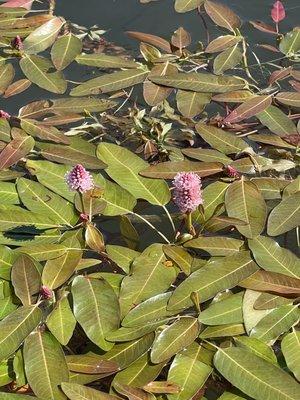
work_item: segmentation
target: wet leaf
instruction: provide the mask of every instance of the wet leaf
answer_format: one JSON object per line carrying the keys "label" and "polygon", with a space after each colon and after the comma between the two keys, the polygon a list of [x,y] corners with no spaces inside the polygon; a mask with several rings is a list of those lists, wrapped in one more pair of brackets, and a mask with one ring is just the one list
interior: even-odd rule
{"label": "wet leaf", "polygon": [[71,33],[63,36],[56,40],[52,47],[51,52],[51,57],[53,64],[57,70],[62,70],[66,68],[81,52],[82,48],[82,43],[80,39],[75,36]]}
{"label": "wet leaf", "polygon": [[126,34],[130,37],[138,40],[142,42],[148,43],[161,49],[169,53],[171,52],[171,50],[169,42],[162,38],[158,36],[146,33],[134,31],[127,31]]}
{"label": "wet leaf", "polygon": [[67,399],[60,390],[58,386],[63,381],[67,381],[69,378],[69,374],[64,354],[59,342],[48,332],[36,331],[27,337],[24,344],[24,355],[26,376],[33,391],[38,397],[56,400]]}
{"label": "wet leaf", "polygon": [[91,279],[81,276],[77,276],[73,281],[72,288],[72,292],[74,304],[74,313],[75,317],[91,341],[104,350],[108,350],[112,348],[112,344],[105,340],[105,336],[110,332],[118,328],[119,324],[119,307],[118,300],[111,286],[103,280]]}

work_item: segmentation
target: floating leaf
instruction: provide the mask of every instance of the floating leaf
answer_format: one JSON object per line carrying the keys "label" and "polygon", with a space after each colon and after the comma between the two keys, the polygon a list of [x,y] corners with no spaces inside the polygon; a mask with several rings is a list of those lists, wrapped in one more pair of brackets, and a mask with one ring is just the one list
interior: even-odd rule
{"label": "floating leaf", "polygon": [[290,134],[297,133],[297,129],[293,121],[289,119],[287,115],[277,107],[273,106],[270,106],[263,111],[259,112],[256,116],[260,121],[264,125],[272,132],[282,137]]}
{"label": "floating leaf", "polygon": [[105,74],[101,76],[87,81],[79,85],[70,91],[70,96],[77,96],[94,95],[102,93],[107,93],[115,91],[129,87],[135,85],[144,81],[148,74],[148,72],[141,69],[132,69],[128,70],[120,71],[109,74]]}
{"label": "floating leaf", "polygon": [[172,75],[161,76],[150,76],[149,79],[153,82],[157,84],[172,87],[179,89],[208,93],[223,93],[239,89],[243,89],[246,87],[246,83],[243,79],[235,77],[221,76],[217,76],[212,74],[206,73],[196,73],[192,72],[188,74],[184,73],[180,73]]}
{"label": "floating leaf", "polygon": [[249,246],[253,254],[256,261],[260,267],[267,271],[275,272],[283,274],[297,278],[300,278],[300,260],[292,252],[285,248],[279,246],[279,244],[274,240],[270,238],[262,236],[257,237],[248,241]]}
{"label": "floating leaf", "polygon": [[139,176],[139,173],[149,165],[139,157],[126,149],[114,144],[103,143],[98,146],[97,155],[100,159],[108,165],[106,171],[110,177],[116,181],[121,186],[137,198],[142,198],[148,201],[152,204],[163,205],[169,202],[170,198],[170,193],[167,184],[161,180],[153,180]]}
{"label": "floating leaf", "polygon": [[231,35],[227,35],[223,36],[220,36],[213,40],[209,43],[205,50],[205,52],[210,53],[220,52],[229,48],[235,45],[241,41],[241,38],[237,36]]}
{"label": "floating leaf", "polygon": [[31,86],[31,82],[27,79],[21,79],[9,85],[5,91],[4,95],[3,96],[4,98],[8,98],[21,93]]}
{"label": "floating leaf", "polygon": [[298,381],[300,377],[300,332],[293,329],[293,331],[284,336],[283,340],[281,342],[281,348],[288,367],[292,371]]}
{"label": "floating leaf", "polygon": [[297,192],[284,199],[273,209],[269,215],[267,229],[269,236],[277,236],[281,234],[291,230],[300,225],[300,192]]}
{"label": "floating leaf", "polygon": [[70,142],[67,136],[66,136],[56,128],[54,126],[50,126],[50,127],[40,124],[33,120],[28,120],[22,119],[21,122],[21,126],[24,131],[30,135],[34,137],[42,140],[54,142],[58,143],[69,144]]}
{"label": "floating leaf", "polygon": [[290,56],[294,56],[300,49],[300,31],[299,27],[295,27],[292,31],[287,33],[280,42],[279,47],[280,51],[286,55],[290,57]]}
{"label": "floating leaf", "polygon": [[[294,107],[300,107],[300,93],[298,92],[281,92],[275,96],[276,100],[285,105],[288,105]],[[300,37],[300,29],[299,31],[299,39]]]}
{"label": "floating leaf", "polygon": [[51,58],[53,63],[57,70],[62,70],[68,66],[81,52],[82,48],[82,43],[80,39],[75,36],[72,33],[62,36],[57,40],[56,40],[51,50]]}
{"label": "floating leaf", "polygon": [[241,246],[243,245],[243,241],[236,239],[228,237],[220,237],[215,236],[213,237],[207,237],[202,236],[188,241],[184,243],[184,247],[194,248],[203,250],[207,252],[213,256],[225,256],[229,255],[234,254],[240,251]]}
{"label": "floating leaf", "polygon": [[127,31],[126,33],[129,37],[134,38],[142,42],[148,43],[170,53],[171,51],[170,45],[169,42],[162,38],[158,36],[141,32],[133,31]]}
{"label": "floating leaf", "polygon": [[[157,85],[150,81],[146,80],[143,85],[143,92],[144,98],[148,105],[154,106],[160,103],[167,98],[173,89]],[[168,63],[164,63],[166,64],[157,65],[153,67],[148,77],[157,75],[162,76],[174,73],[174,75],[177,71],[177,67],[174,66]]]}
{"label": "floating leaf", "polygon": [[36,306],[23,306],[12,312],[1,321],[0,322],[0,360],[6,359],[9,356],[15,352],[24,340],[36,327],[40,322],[42,314],[40,309]]}
{"label": "floating leaf", "polygon": [[182,247],[169,245],[163,245],[163,250],[166,256],[176,263],[177,266],[187,275],[189,275],[191,270],[191,266],[193,261],[193,257],[184,249]]}
{"label": "floating leaf", "polygon": [[216,24],[229,30],[233,31],[241,26],[241,22],[238,16],[229,8],[223,4],[209,0],[210,1],[206,0],[204,4],[205,10],[209,16]]}
{"label": "floating leaf", "polygon": [[0,226],[1,231],[6,231],[8,230],[22,227],[22,232],[32,232],[33,228],[42,230],[45,229],[57,227],[56,223],[46,216],[42,214],[37,214],[21,208],[17,210],[8,210],[0,211]]}
{"label": "floating leaf", "polygon": [[2,95],[7,89],[11,83],[14,77],[15,73],[13,65],[9,63],[1,65],[0,66],[0,95]]}
{"label": "floating leaf", "polygon": [[60,71],[50,72],[48,71],[54,68],[53,67],[52,63],[47,59],[40,56],[33,55],[29,55],[22,58],[20,62],[20,66],[24,74],[30,81],[43,89],[47,90],[53,93],[61,94],[65,92],[67,87],[67,83],[64,78]]}
{"label": "floating leaf", "polygon": [[221,374],[232,384],[248,395],[257,400],[262,400],[281,399],[288,398],[292,400],[296,400],[300,393],[299,385],[285,372],[276,366],[251,353],[244,349],[231,347],[232,348],[219,349],[214,358],[214,364]]}
{"label": "floating leaf", "polygon": [[152,362],[157,363],[167,360],[179,351],[192,343],[199,334],[199,324],[196,318],[190,317],[185,317],[187,318],[182,318],[175,322],[171,325],[164,329],[156,338],[153,344],[151,352],[151,358]]}
{"label": "floating leaf", "polygon": [[66,398],[57,386],[63,381],[68,381],[69,377],[69,373],[63,351],[58,341],[53,337],[51,333],[47,332],[36,331],[27,337],[24,344],[24,356],[26,376],[33,391],[39,398],[44,398],[54,400],[60,400]]}
{"label": "floating leaf", "polygon": [[114,400],[117,398],[104,392],[99,391],[89,387],[74,383],[63,382],[61,386],[64,393],[67,395],[69,399],[74,400],[80,399],[85,400],[91,399],[96,400]]}
{"label": "floating leaf", "polygon": [[232,47],[223,51],[214,59],[213,68],[214,72],[217,76],[222,74],[229,69],[231,69],[238,65],[241,61],[243,56],[243,54],[239,45],[239,43],[237,43]]}
{"label": "floating leaf", "polygon": [[72,292],[74,304],[74,313],[75,317],[80,324],[91,341],[104,350],[108,350],[112,348],[112,344],[104,340],[107,333],[118,328],[119,322],[119,307],[118,300],[111,286],[103,280],[90,279],[82,276],[77,276],[73,281],[72,288]]}
{"label": "floating leaf", "polygon": [[178,89],[176,97],[177,105],[178,109],[182,115],[188,118],[192,118],[201,113],[207,104],[209,104],[211,100],[211,94],[207,93],[203,93],[187,91]]}
{"label": "floating leaf", "polygon": [[176,0],[175,3],[175,10],[179,13],[184,13],[195,9],[201,5],[204,1],[205,0]]}
{"label": "floating leaf", "polygon": [[83,53],[76,56],[76,63],[101,68],[131,68],[136,69],[138,66],[138,64],[131,60],[128,60],[124,58],[105,54],[103,53],[97,53],[87,54]]}
{"label": "floating leaf", "polygon": [[254,273],[258,268],[251,258],[248,252],[239,252],[238,254],[232,255],[216,260],[210,261],[203,267],[193,273],[175,289],[170,299],[168,307],[169,310],[177,310],[186,308],[192,305],[190,298],[191,292],[196,292],[198,295],[201,303],[211,298],[221,291],[233,287],[248,276]]}
{"label": "floating leaf", "polygon": [[229,217],[237,218],[249,224],[245,226],[240,225],[236,227],[240,233],[249,238],[253,238],[261,233],[264,227],[266,218],[266,204],[261,194],[255,185],[248,181],[242,179],[231,184],[227,190],[225,198],[226,209]]}
{"label": "floating leaf", "polygon": [[16,163],[22,158],[26,156],[33,148],[35,143],[32,137],[26,135],[26,136],[15,138],[9,142],[0,154],[0,169],[5,169],[11,166]]}
{"label": "floating leaf", "polygon": [[236,123],[242,121],[251,117],[261,112],[262,112],[270,106],[272,102],[272,96],[256,96],[247,100],[241,105],[232,111],[224,120],[225,123]]}
{"label": "floating leaf", "polygon": [[54,43],[55,40],[65,21],[59,17],[54,17],[39,27],[35,30],[28,36],[26,38],[23,43],[24,51],[28,54],[35,54],[41,52],[45,50]]}

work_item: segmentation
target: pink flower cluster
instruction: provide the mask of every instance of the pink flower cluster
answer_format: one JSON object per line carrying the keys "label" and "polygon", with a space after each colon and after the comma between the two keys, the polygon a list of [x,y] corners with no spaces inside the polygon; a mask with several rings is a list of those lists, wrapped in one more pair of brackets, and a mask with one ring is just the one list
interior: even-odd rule
{"label": "pink flower cluster", "polygon": [[66,174],[65,178],[70,190],[76,191],[77,190],[82,193],[83,193],[94,188],[94,184],[93,179],[89,172],[80,164],[77,164],[71,171]]}
{"label": "pink flower cluster", "polygon": [[12,43],[12,45],[15,49],[20,51],[23,50],[24,47],[23,42],[20,36],[18,34],[14,39]]}
{"label": "pink flower cluster", "polygon": [[201,178],[196,174],[192,172],[180,172],[182,173],[177,173],[173,181],[174,194],[173,195],[173,200],[179,208],[182,213],[189,213],[195,211],[199,205],[203,203],[202,195],[201,190]]}
{"label": "pink flower cluster", "polygon": [[0,118],[8,119],[12,116],[10,114],[2,110],[0,110]]}

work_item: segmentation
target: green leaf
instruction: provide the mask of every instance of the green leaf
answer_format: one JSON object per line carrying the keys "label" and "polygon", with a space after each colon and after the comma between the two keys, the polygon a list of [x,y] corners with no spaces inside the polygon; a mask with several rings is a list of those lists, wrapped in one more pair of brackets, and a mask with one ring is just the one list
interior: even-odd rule
{"label": "green leaf", "polygon": [[168,186],[164,181],[155,179],[155,180],[142,177],[138,174],[149,165],[139,157],[130,151],[118,145],[106,143],[103,143],[98,146],[97,155],[100,159],[108,165],[106,171],[110,177],[118,183],[122,187],[130,192],[135,197],[144,199],[155,205],[163,205],[169,202],[170,198],[170,194]]}
{"label": "green leaf", "polygon": [[63,345],[67,345],[72,336],[76,324],[76,320],[74,316],[70,307],[67,294],[66,294],[56,303],[55,307],[52,312],[48,316],[46,322],[47,326],[50,331],[59,342]]}
{"label": "green leaf", "polygon": [[290,370],[295,376],[298,381],[300,380],[300,332],[295,330],[291,331],[293,332],[286,334],[281,342],[281,349],[285,359],[287,365]]}
{"label": "green leaf", "polygon": [[41,155],[48,160],[64,164],[72,165],[80,163],[84,165],[86,168],[95,169],[101,169],[105,167],[105,164],[100,161],[96,156],[96,147],[92,144],[81,138],[77,137],[73,137],[69,146],[47,143],[43,143],[39,142],[37,146],[41,149]]}
{"label": "green leaf", "polygon": [[[179,89],[176,96],[177,106],[178,109],[183,116],[188,118],[192,118],[201,113],[207,104],[209,104],[211,100],[211,93],[205,93],[193,92]],[[210,161],[209,159],[204,161]]]}
{"label": "green leaf", "polygon": [[[294,107],[300,107],[300,96],[299,92],[280,92],[280,93],[276,95],[276,100],[285,105],[288,105]],[[300,35],[299,33],[299,37],[300,39]]]}
{"label": "green leaf", "polygon": [[67,251],[62,255],[57,258],[49,259],[46,263],[43,270],[42,277],[43,286],[44,285],[51,289],[55,289],[63,284],[71,277],[77,266],[79,262],[82,257],[82,253],[79,241],[74,240],[72,244],[74,248]]}
{"label": "green leaf", "polygon": [[264,310],[276,308],[284,304],[289,304],[293,301],[291,299],[280,296],[274,294],[266,293],[261,293],[259,297],[257,299],[254,304],[254,308],[257,310]]}
{"label": "green leaf", "polygon": [[68,66],[81,52],[82,48],[82,43],[80,39],[71,33],[63,36],[56,40],[52,47],[51,52],[51,58],[53,63],[57,70],[62,70]]}
{"label": "green leaf", "polygon": [[69,203],[58,195],[52,192],[39,183],[25,178],[19,178],[17,182],[17,187],[18,193],[22,202],[30,211],[47,215],[49,217],[57,224],[71,226],[79,219],[75,212],[73,204]]}
{"label": "green leaf", "polygon": [[94,53],[88,54],[82,53],[76,57],[76,62],[79,64],[97,67],[100,68],[131,68],[136,69],[138,66],[138,64],[131,60],[126,59],[121,57],[109,55],[102,53]]}
{"label": "green leaf", "polygon": [[29,35],[26,38],[23,43],[24,47],[25,54],[35,54],[41,52],[45,50],[52,45],[65,22],[62,18],[57,17],[53,17],[53,18],[46,22],[40,26]]}
{"label": "green leaf", "polygon": [[234,32],[237,27],[238,29],[241,25],[241,21],[239,17],[229,8],[225,5],[221,3],[208,0],[206,0],[204,4],[205,10],[209,16],[218,26],[223,27]]}
{"label": "green leaf", "polygon": [[157,363],[167,360],[187,346],[191,344],[195,340],[199,333],[200,326],[196,318],[190,317],[184,317],[175,322],[171,325],[164,329],[156,338],[153,344],[151,352],[151,358],[152,362]]}
{"label": "green leaf", "polygon": [[199,159],[197,160],[208,162],[213,161],[220,162],[225,165],[232,163],[232,160],[228,157],[222,153],[216,150],[211,149],[193,148],[189,148],[185,149],[182,149],[182,153],[187,156],[194,159]]}
{"label": "green leaf", "polygon": [[243,55],[239,43],[237,43],[232,47],[230,48],[225,50],[221,53],[214,59],[213,68],[215,75],[219,75],[223,74],[226,70],[234,68],[237,65],[241,62]]}
{"label": "green leaf", "polygon": [[43,398],[51,400],[56,400],[67,399],[60,390],[58,386],[63,381],[68,381],[69,377],[69,373],[63,351],[58,341],[54,338],[52,334],[48,332],[36,331],[27,337],[24,344],[24,353],[25,369],[28,382],[33,391],[39,398]]}
{"label": "green leaf", "polygon": [[276,241],[268,237],[263,236],[259,236],[255,238],[248,241],[249,246],[253,254],[256,261],[260,267],[267,271],[275,272],[280,273],[297,278],[300,278],[300,259],[289,250],[280,246]]}
{"label": "green leaf", "polygon": [[52,104],[50,108],[51,111],[57,114],[74,113],[95,112],[102,112],[110,108],[114,107],[117,103],[113,101],[105,99],[95,98],[90,97],[88,98],[83,97],[74,99],[75,98],[66,97],[68,98],[60,98],[51,100]]}
{"label": "green leaf", "polygon": [[265,199],[265,200],[276,199],[281,199],[281,193],[282,189],[286,187],[288,183],[286,180],[276,178],[260,177],[256,177],[250,180],[257,186],[259,190],[262,194]]}
{"label": "green leaf", "polygon": [[0,363],[0,387],[6,386],[7,385],[14,380],[11,372],[11,367],[8,361],[3,361],[1,362]]}
{"label": "green leaf", "polygon": [[192,72],[190,73],[179,73],[171,75],[159,76],[150,76],[149,79],[153,82],[157,84],[175,88],[180,89],[206,93],[223,93],[235,90],[247,88],[246,82],[242,78],[223,76],[217,76],[212,74],[206,73],[200,73]]}
{"label": "green leaf", "polygon": [[2,205],[9,205],[20,204],[17,191],[16,188],[15,183],[7,182],[1,182],[0,185],[0,201]]}
{"label": "green leaf", "polygon": [[123,269],[125,273],[129,273],[131,265],[135,258],[139,256],[141,254],[140,253],[134,250],[130,249],[126,247],[115,245],[107,245],[106,247],[106,251],[110,258],[112,260],[121,268]]}
{"label": "green leaf", "polygon": [[190,298],[191,292],[196,292],[198,295],[201,303],[213,297],[219,292],[236,286],[240,281],[253,273],[257,270],[257,266],[251,258],[248,252],[239,252],[238,254],[232,255],[219,259],[210,261],[203,267],[193,273],[175,289],[170,299],[168,308],[171,310],[177,310],[187,308],[193,304]]}
{"label": "green leaf", "polygon": [[157,178],[170,179],[174,178],[177,173],[182,172],[195,172],[198,176],[203,177],[219,173],[223,170],[223,164],[216,162],[195,162],[186,160],[182,161],[174,162],[172,161],[162,162],[155,165],[151,165],[141,171],[140,170],[140,175],[151,178]]}
{"label": "green leaf", "polygon": [[206,251],[212,256],[225,256],[229,255],[234,254],[240,251],[241,245],[242,247],[244,241],[228,237],[217,237],[219,236],[209,237],[202,236],[191,240],[184,243],[184,247],[200,249]]}
{"label": "green leaf", "polygon": [[170,245],[163,245],[163,250],[166,256],[176,263],[177,266],[187,275],[189,275],[191,271],[191,267],[193,262],[193,257],[184,249],[182,247]]}
{"label": "green leaf", "polygon": [[19,208],[21,209],[11,211],[11,210],[0,211],[0,228],[3,232],[8,230],[22,227],[22,232],[27,231],[31,232],[32,228],[41,229],[55,228],[58,225],[46,216],[42,214],[38,214]]}
{"label": "green leaf", "polygon": [[74,304],[74,309],[73,309],[75,317],[91,341],[104,350],[108,350],[112,348],[112,344],[105,340],[105,336],[110,332],[118,328],[120,319],[119,312],[119,307],[118,300],[111,286],[103,280],[90,279],[82,276],[77,276],[73,281],[72,288],[72,292]]}
{"label": "green leaf", "polygon": [[[163,86],[158,85],[146,79],[143,84],[143,95],[145,100],[148,105],[152,106],[156,106],[164,100],[169,96],[173,89]],[[167,63],[160,64],[156,65],[152,68],[150,73],[148,77],[150,76],[157,75],[162,76],[178,72],[177,67],[167,62]],[[146,46],[145,44],[141,44],[141,46]]]}
{"label": "green leaf", "polygon": [[239,335],[243,335],[245,333],[245,329],[243,324],[228,324],[224,325],[210,326],[203,330],[199,336],[202,339],[215,338],[230,337],[234,337]]}
{"label": "green leaf", "polygon": [[100,77],[94,78],[83,83],[72,89],[70,93],[71,96],[76,96],[95,95],[103,93],[107,93],[112,92],[129,87],[135,85],[144,81],[148,74],[148,72],[141,69],[130,69],[128,70],[120,71],[109,74],[104,74]]}
{"label": "green leaf", "polygon": [[67,86],[67,83],[64,78],[62,73],[60,71],[50,72],[48,71],[54,68],[53,67],[52,63],[48,60],[40,56],[33,55],[29,55],[24,57],[20,60],[20,67],[24,74],[30,81],[43,89],[47,90],[53,93],[63,94],[66,90]]}
{"label": "green leaf", "polygon": [[[244,324],[247,334],[249,335],[253,327],[263,318],[271,311],[269,310],[258,310],[254,308],[254,305],[261,293],[257,291],[253,290],[246,290],[244,294],[243,301],[243,312]],[[241,283],[239,283],[240,286],[245,286]],[[246,280],[248,279],[247,277]]]}
{"label": "green leaf", "polygon": [[257,400],[284,400],[282,399],[296,400],[300,395],[300,387],[291,376],[278,367],[243,349],[231,347],[226,349],[219,349],[214,358],[214,363],[219,372],[233,385],[251,397]]}
{"label": "green leaf", "polygon": [[13,65],[9,63],[5,64],[0,65],[0,95],[4,95],[3,94],[14,78],[15,72]]}
{"label": "green leaf", "polygon": [[0,137],[1,141],[7,142],[7,143],[11,141],[11,128],[9,123],[6,119],[2,118],[0,120]]}
{"label": "green leaf", "polygon": [[153,321],[143,324],[144,325],[138,327],[134,326],[135,327],[122,327],[115,331],[110,332],[107,336],[106,334],[106,339],[111,342],[124,342],[133,340],[141,337],[148,333],[153,332],[158,328],[164,325],[168,322],[168,318],[164,320]]}
{"label": "green leaf", "polygon": [[235,343],[237,346],[242,348],[251,352],[257,356],[275,365],[278,365],[276,356],[271,346],[269,346],[265,343],[257,338],[245,336],[241,336],[234,339]]}
{"label": "green leaf", "polygon": [[249,145],[242,139],[238,137],[232,133],[225,131],[219,128],[201,123],[196,124],[196,129],[199,135],[212,147],[221,152],[225,154],[239,153],[245,150]]}
{"label": "green leaf", "polygon": [[263,197],[255,185],[248,181],[242,179],[231,184],[227,190],[225,200],[226,209],[229,217],[237,218],[247,223],[246,227],[238,224],[237,228],[239,232],[248,238],[253,238],[259,235],[262,231],[264,227],[267,213],[265,201]]}
{"label": "green leaf", "polygon": [[287,33],[280,42],[279,47],[280,51],[286,55],[290,57],[290,56],[294,56],[300,49],[300,31],[299,27],[295,27],[292,31]]}
{"label": "green leaf", "polygon": [[122,325],[126,327],[136,327],[141,326],[146,323],[150,321],[165,318],[173,313],[167,311],[167,305],[172,293],[168,292],[151,297],[138,305],[129,311],[129,312],[122,321]]}
{"label": "green leaf", "polygon": [[32,258],[25,254],[20,254],[16,259],[12,267],[11,274],[11,278],[15,293],[19,298],[24,306],[33,304],[36,300],[36,295],[39,291],[41,287],[41,278],[40,273],[42,266],[38,266],[36,262]]}
{"label": "green leaf", "polygon": [[255,96],[248,99],[232,111],[230,113],[224,120],[225,123],[235,123],[240,122],[253,116],[258,113],[263,111],[271,105],[272,101],[272,95],[262,95],[260,96]]}
{"label": "green leaf", "polygon": [[1,151],[0,156],[0,170],[6,169],[16,163],[25,156],[33,149],[35,142],[33,138],[29,136],[25,135],[25,136],[16,137],[7,144],[5,148]]}
{"label": "green leaf", "polygon": [[300,225],[300,191],[299,191],[284,199],[273,209],[269,215],[267,227],[267,231],[270,236],[277,236],[281,234],[291,230]]}
{"label": "green leaf", "polygon": [[211,304],[211,305],[199,314],[198,320],[206,325],[213,325],[236,324],[243,323],[242,304],[243,294],[245,293],[242,292],[232,295],[225,299]]}
{"label": "green leaf", "polygon": [[66,136],[56,128],[53,126],[47,126],[40,124],[39,124],[34,120],[26,119],[28,120],[22,119],[21,122],[21,126],[24,131],[35,138],[56,143],[69,144],[70,142],[69,138]]}
{"label": "green leaf", "polygon": [[273,344],[280,335],[286,332],[299,321],[300,317],[300,311],[297,306],[289,305],[285,305],[273,310],[267,315],[259,321],[257,325],[253,328],[251,332],[251,336],[259,339],[269,344]]}
{"label": "green leaf", "polygon": [[[37,261],[43,261],[52,259],[57,258],[64,254],[68,249],[68,247],[63,244],[49,243],[38,243],[34,244],[24,245],[18,250],[21,252],[29,255]],[[60,239],[61,235],[53,236],[56,240]],[[50,237],[52,237],[51,234]]]}
{"label": "green leaf", "polygon": [[104,392],[99,391],[89,387],[74,383],[62,382],[61,386],[64,393],[67,395],[70,400],[78,400],[80,397],[80,400],[116,400],[117,397],[111,395]]}
{"label": "green leaf", "polygon": [[176,12],[180,13],[184,13],[195,9],[199,6],[205,1],[203,0],[176,0],[175,3],[175,8]]}
{"label": "green leaf", "polygon": [[293,122],[280,108],[271,105],[263,111],[259,112],[256,116],[264,126],[265,126],[272,132],[282,137],[291,134],[296,134],[297,130],[296,126]]}
{"label": "green leaf", "polygon": [[210,42],[207,46],[205,50],[206,53],[211,53],[220,52],[227,49],[231,48],[235,45],[241,41],[241,37],[232,35],[226,35],[222,36],[219,36],[215,39],[211,41]]}
{"label": "green leaf", "polygon": [[212,368],[201,361],[201,355],[202,347],[195,342],[186,349],[176,355],[170,367],[168,374],[168,380],[173,383],[177,384],[181,389],[179,393],[167,395],[168,400],[186,400],[190,399],[202,388],[212,371]]}
{"label": "green leaf", "polygon": [[164,264],[166,260],[161,244],[152,244],[138,257],[134,261],[131,270],[131,275],[124,278],[122,282],[120,296],[121,314],[124,316],[132,307],[153,296],[162,293],[166,291],[175,279],[177,275],[177,270],[173,267],[168,267]]}
{"label": "green leaf", "polygon": [[42,315],[41,310],[36,306],[23,306],[12,312],[1,321],[0,322],[0,361],[6,358],[16,351],[21,344],[24,340],[36,327],[40,323]]}

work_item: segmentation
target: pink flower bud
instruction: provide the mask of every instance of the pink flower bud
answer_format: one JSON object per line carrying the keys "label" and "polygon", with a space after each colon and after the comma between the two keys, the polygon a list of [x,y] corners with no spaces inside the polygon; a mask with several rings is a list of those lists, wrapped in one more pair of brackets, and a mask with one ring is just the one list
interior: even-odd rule
{"label": "pink flower bud", "polygon": [[182,213],[189,213],[195,211],[199,205],[203,203],[202,195],[201,190],[201,178],[196,174],[192,172],[180,172],[182,173],[177,173],[173,181],[174,189],[173,201],[179,208]]}
{"label": "pink flower bud", "polygon": [[70,172],[66,174],[65,178],[68,185],[70,189],[75,191],[77,190],[82,193],[83,193],[94,188],[94,185],[93,180],[90,174],[81,164],[77,164]]}
{"label": "pink flower bud", "polygon": [[271,16],[274,22],[277,23],[278,23],[284,19],[286,15],[284,6],[282,2],[278,0],[273,4],[273,6],[271,12]]}
{"label": "pink flower bud", "polygon": [[48,288],[49,287],[43,285],[40,290],[40,293],[43,299],[47,300],[51,298],[52,298],[53,294],[52,290]]}
{"label": "pink flower bud", "polygon": [[12,46],[16,49],[20,51],[21,50],[23,50],[23,42],[20,36],[18,34],[13,41],[12,44]]}
{"label": "pink flower bud", "polygon": [[0,110],[0,118],[8,119],[12,116],[10,114],[2,110]]}
{"label": "pink flower bud", "polygon": [[81,212],[80,217],[81,221],[85,222],[89,220],[89,218],[88,214],[82,213]]}
{"label": "pink flower bud", "polygon": [[231,166],[227,166],[226,171],[226,172],[229,177],[236,178],[240,178],[240,173],[236,170],[237,169]]}

